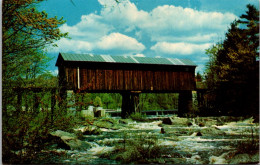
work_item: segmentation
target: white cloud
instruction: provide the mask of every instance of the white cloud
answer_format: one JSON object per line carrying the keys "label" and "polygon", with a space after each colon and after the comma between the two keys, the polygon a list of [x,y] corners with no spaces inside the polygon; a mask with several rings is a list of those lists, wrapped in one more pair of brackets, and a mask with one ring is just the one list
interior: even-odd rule
{"label": "white cloud", "polygon": [[86,41],[76,40],[72,40],[63,38],[62,40],[61,38],[61,40],[57,42],[58,47],[50,49],[49,51],[52,52],[72,52],[70,51],[77,53],[89,52],[89,51],[93,50],[94,45],[91,43]]}
{"label": "white cloud", "polygon": [[228,13],[210,12],[206,12],[195,10],[196,9],[178,7],[171,5],[163,5],[165,6],[160,6],[152,10],[150,14],[149,15],[149,19],[141,25],[143,28],[147,28],[160,31],[164,30],[168,30],[170,29],[176,31],[186,31],[204,28],[212,29],[217,30],[222,30],[227,28],[225,27],[231,23],[235,18],[237,18],[234,14]]}
{"label": "white cloud", "polygon": [[108,35],[103,37],[97,44],[97,47],[103,50],[111,50],[113,49],[129,51],[135,51],[139,52],[145,49],[145,46],[141,43],[140,43],[135,39],[131,37],[118,33],[112,33]]}
{"label": "white cloud", "polygon": [[97,40],[108,33],[114,29],[113,25],[103,23],[103,17],[95,14],[91,14],[87,15],[83,15],[81,18],[81,21],[77,24],[73,26],[69,26],[66,24],[65,24],[60,28],[62,32],[69,32],[69,36],[73,39],[78,39],[86,41],[95,41]]}
{"label": "white cloud", "polygon": [[[133,3],[128,0],[124,0],[120,3],[116,4],[115,0],[98,0],[103,7],[100,13],[98,12],[82,16],[81,20],[78,24],[71,26],[65,24],[60,28],[64,32],[68,32],[72,40],[63,39],[58,42],[59,48],[55,51],[82,53],[104,54],[119,55],[154,56],[161,56],[161,57],[173,55],[188,55],[193,59],[199,59],[197,54],[204,54],[205,49],[209,48],[212,42],[218,42],[219,38],[223,37],[230,23],[238,17],[231,13],[211,12],[207,12],[189,8],[177,7],[173,5],[169,5],[159,6],[150,11],[145,11],[141,10]],[[144,51],[146,47],[150,47],[150,50]],[[199,60],[204,62],[208,59],[201,59]]]}
{"label": "white cloud", "polygon": [[184,55],[188,55],[199,52],[203,52],[203,51],[211,46],[212,45],[208,43],[204,44],[194,44],[181,42],[179,43],[175,43],[161,42],[157,42],[153,47],[152,45],[151,50],[153,50],[157,52],[157,53],[170,54]]}
{"label": "white cloud", "polygon": [[77,53],[91,52],[94,50],[118,50],[131,53],[137,53],[142,51],[146,48],[145,47],[142,43],[140,43],[135,39],[131,37],[118,33],[112,33],[110,34],[102,37],[100,40],[91,42],[79,40],[68,39],[64,39],[64,38],[57,42],[58,46],[58,47],[51,50],[49,51],[58,52],[72,52],[70,51]]}
{"label": "white cloud", "polygon": [[133,56],[138,57],[147,57],[143,54],[136,54]]}
{"label": "white cloud", "polygon": [[150,36],[152,41],[165,41],[169,42],[173,41],[173,38],[179,39],[184,38],[190,39],[194,41],[204,42],[210,40],[218,38],[216,35],[223,35],[229,24],[238,17],[231,13],[209,12],[199,11],[195,9],[188,8],[178,7],[171,5],[158,6],[158,7],[149,12],[138,9],[135,4],[130,2],[126,0],[116,5],[114,4],[114,0],[99,0],[100,3],[105,6],[102,11],[101,15],[106,23],[114,26],[117,30],[124,29],[125,32],[131,32],[139,28],[143,35],[144,32]]}
{"label": "white cloud", "polygon": [[151,37],[151,40],[153,41],[164,42],[162,41],[175,42],[202,42],[215,41],[219,41],[217,40],[220,35],[219,35],[215,33],[207,34],[203,34],[199,33],[195,35],[178,36],[180,37],[176,36],[166,36],[168,35],[162,36],[157,36],[155,35]]}
{"label": "white cloud", "polygon": [[[113,4],[112,6],[114,0],[99,0],[99,2],[102,1],[101,3],[104,7],[105,6],[101,12],[101,14],[104,18],[104,22],[105,21],[108,23],[112,23],[118,28],[124,28],[128,29],[128,32],[131,28],[132,30],[134,26],[139,26],[137,25],[141,22],[143,22],[149,17],[149,13],[142,10],[138,10],[138,9],[135,4],[127,0],[120,3],[114,6]],[[130,29],[127,28],[131,27],[130,28]]]}

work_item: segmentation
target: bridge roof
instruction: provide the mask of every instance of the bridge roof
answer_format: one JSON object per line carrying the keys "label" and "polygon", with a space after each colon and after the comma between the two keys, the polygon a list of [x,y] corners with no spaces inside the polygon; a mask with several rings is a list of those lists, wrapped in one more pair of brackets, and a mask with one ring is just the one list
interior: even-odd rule
{"label": "bridge roof", "polygon": [[[60,54],[59,52],[59,56],[63,58],[64,61],[71,62],[96,62],[115,63],[120,63],[139,64],[148,64],[167,65],[175,65],[182,66],[180,65],[189,66],[195,66],[197,65],[190,60],[188,59],[167,58],[157,58],[145,57],[125,56],[118,56],[102,55],[82,54],[61,53]],[[58,63],[59,58],[58,57],[56,64],[56,66],[60,65]]]}

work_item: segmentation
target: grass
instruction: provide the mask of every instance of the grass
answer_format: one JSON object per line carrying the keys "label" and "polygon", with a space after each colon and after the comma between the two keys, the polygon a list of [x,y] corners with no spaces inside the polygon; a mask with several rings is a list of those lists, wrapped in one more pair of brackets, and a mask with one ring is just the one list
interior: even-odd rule
{"label": "grass", "polygon": [[124,139],[122,143],[122,144],[116,146],[116,149],[112,152],[102,156],[104,157],[116,160],[121,162],[122,163],[138,163],[136,164],[144,163],[148,163],[152,160],[161,158],[161,156],[163,153],[161,148],[162,147],[158,145],[158,140],[156,137],[149,135],[151,136],[144,134],[139,134],[134,137],[127,139],[128,135],[124,132],[123,139]]}
{"label": "grass", "polygon": [[134,113],[133,113],[128,117],[131,119],[137,121],[145,121],[146,117],[146,115],[138,112]]}

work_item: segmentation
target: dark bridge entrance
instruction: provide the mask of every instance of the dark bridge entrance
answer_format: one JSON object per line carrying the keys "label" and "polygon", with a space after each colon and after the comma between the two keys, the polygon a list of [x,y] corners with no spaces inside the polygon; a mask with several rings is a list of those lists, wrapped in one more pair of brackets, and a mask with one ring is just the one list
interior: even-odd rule
{"label": "dark bridge entrance", "polygon": [[122,93],[122,111],[121,115],[123,118],[139,109],[134,106],[138,104],[140,93],[179,93],[179,102],[178,113],[181,115],[190,111],[192,106],[192,90],[195,90],[196,85],[195,82],[195,69],[196,65],[191,61],[182,59],[158,58],[123,56],[95,55],[84,54],[77,54],[59,53],[56,65],[59,69],[59,81],[61,98],[66,99],[66,90],[73,90],[76,92],[109,93]]}

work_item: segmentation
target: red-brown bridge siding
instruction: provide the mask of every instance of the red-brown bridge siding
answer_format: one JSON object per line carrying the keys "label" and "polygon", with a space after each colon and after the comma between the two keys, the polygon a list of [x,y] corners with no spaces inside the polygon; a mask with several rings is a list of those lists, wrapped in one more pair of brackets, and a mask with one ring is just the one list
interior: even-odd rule
{"label": "red-brown bridge siding", "polygon": [[77,89],[91,91],[134,91],[153,92],[168,91],[191,90],[195,89],[194,72],[187,72],[181,71],[183,72],[165,71],[159,71],[127,70],[111,70],[89,69],[66,68],[66,79],[68,84],[67,89]]}

